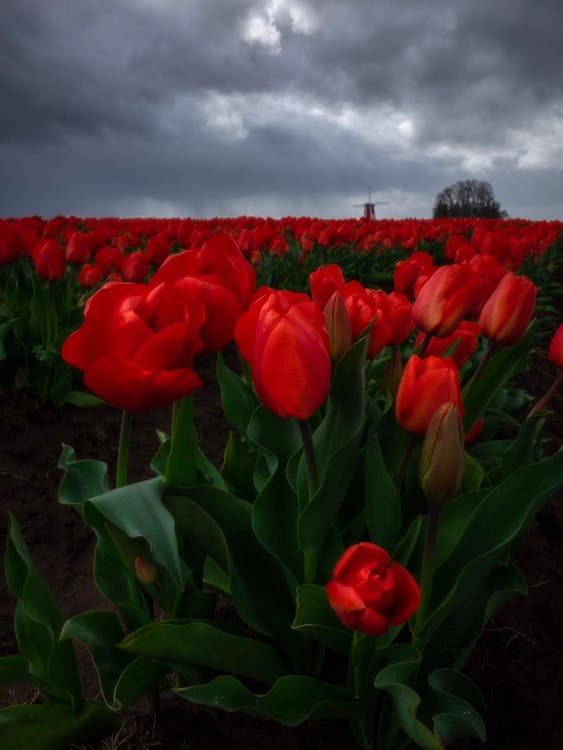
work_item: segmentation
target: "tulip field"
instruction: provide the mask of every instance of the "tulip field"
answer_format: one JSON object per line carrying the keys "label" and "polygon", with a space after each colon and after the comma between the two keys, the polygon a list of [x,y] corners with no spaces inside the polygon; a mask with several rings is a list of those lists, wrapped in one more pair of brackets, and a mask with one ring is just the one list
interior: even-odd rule
{"label": "tulip field", "polygon": [[0,643],[0,746],[2,750],[136,748],[278,748],[407,750],[557,747],[563,729],[560,709],[563,600],[563,421],[563,222],[505,220],[327,220],[310,217],[211,219],[30,218],[0,220],[0,386],[2,397]]}

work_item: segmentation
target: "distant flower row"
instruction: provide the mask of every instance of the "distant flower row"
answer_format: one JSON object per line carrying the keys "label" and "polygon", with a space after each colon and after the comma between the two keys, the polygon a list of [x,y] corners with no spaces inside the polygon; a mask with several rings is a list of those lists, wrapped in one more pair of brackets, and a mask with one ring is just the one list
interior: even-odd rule
{"label": "distant flower row", "polygon": [[[25,218],[0,220],[0,266],[9,263],[23,255],[31,257],[40,276],[52,280],[63,277],[69,265],[79,267],[79,282],[83,288],[95,288],[107,280],[145,281],[171,254],[187,248],[201,248],[213,234],[224,233],[234,238],[246,258],[259,268],[265,253],[283,257],[296,242],[300,250],[300,260],[317,248],[327,250],[343,247],[379,255],[391,249],[402,249],[407,255],[440,245],[446,261],[470,262],[477,256],[493,258],[505,268],[518,269],[526,257],[542,255],[563,233],[563,222],[536,222],[524,220],[483,220],[465,219],[431,220],[410,219],[373,221],[362,219],[329,220],[307,217],[287,217],[279,219],[249,217],[202,219],[137,219],[58,217],[48,220],[33,216]],[[427,271],[433,260],[426,254],[417,258]]]}

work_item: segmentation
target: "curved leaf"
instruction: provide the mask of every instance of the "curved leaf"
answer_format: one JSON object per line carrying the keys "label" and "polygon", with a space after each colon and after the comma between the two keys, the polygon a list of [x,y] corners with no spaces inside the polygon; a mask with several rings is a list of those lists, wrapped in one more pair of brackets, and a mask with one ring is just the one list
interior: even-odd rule
{"label": "curved leaf", "polygon": [[297,610],[292,627],[296,630],[309,634],[323,644],[344,655],[349,653],[352,640],[352,632],[343,626],[329,603],[324,585],[304,584],[297,589]]}
{"label": "curved leaf", "polygon": [[170,620],[145,626],[126,637],[119,646],[128,652],[174,662],[186,662],[251,678],[270,685],[287,671],[276,649],[262,641],[231,634],[208,623],[193,621]]}
{"label": "curved leaf", "polygon": [[276,721],[285,726],[294,727],[308,720],[342,717],[359,718],[362,713],[362,707],[358,699],[347,689],[303,676],[289,675],[279,679],[266,694],[253,693],[235,678],[228,676],[221,676],[206,684],[175,690],[178,695],[194,703],[222,709],[229,712],[242,712]]}

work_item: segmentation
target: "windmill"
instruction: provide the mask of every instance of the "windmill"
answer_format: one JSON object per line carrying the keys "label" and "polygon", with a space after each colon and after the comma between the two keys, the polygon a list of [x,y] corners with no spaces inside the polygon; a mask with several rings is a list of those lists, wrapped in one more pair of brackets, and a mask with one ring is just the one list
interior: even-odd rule
{"label": "windmill", "polygon": [[376,217],[375,212],[375,205],[386,205],[389,201],[372,201],[371,190],[371,185],[368,188],[368,202],[361,204],[354,204],[354,207],[363,207],[364,211],[363,218],[371,220],[375,220]]}

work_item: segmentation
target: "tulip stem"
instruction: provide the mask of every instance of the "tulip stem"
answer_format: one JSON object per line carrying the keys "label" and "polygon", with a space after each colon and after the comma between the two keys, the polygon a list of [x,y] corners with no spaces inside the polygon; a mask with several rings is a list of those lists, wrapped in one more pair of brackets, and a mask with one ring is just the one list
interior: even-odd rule
{"label": "tulip stem", "polygon": [[432,335],[428,333],[425,333],[424,338],[417,352],[416,352],[418,356],[422,359],[424,356],[432,338]]}
{"label": "tulip stem", "polygon": [[[310,502],[317,491],[319,485],[318,470],[310,426],[308,420],[299,420],[298,423],[301,434],[306,465],[308,482],[308,502]],[[316,580],[317,564],[317,556],[315,548],[307,548],[303,550],[304,560],[304,583],[314,583]]]}
{"label": "tulip stem", "polygon": [[421,589],[421,599],[415,622],[415,632],[419,631],[427,617],[431,598],[434,577],[436,544],[438,533],[441,507],[440,503],[430,502],[423,556],[420,587]]}
{"label": "tulip stem", "polygon": [[307,420],[298,420],[302,441],[307,470],[309,497],[309,502],[318,490],[319,483],[317,463],[313,444],[310,426]]}
{"label": "tulip stem", "polygon": [[130,411],[123,410],[121,423],[118,450],[116,477],[116,488],[124,486],[127,482],[128,460],[133,415]]}
{"label": "tulip stem", "polygon": [[466,386],[463,390],[465,396],[477,382],[481,376],[485,367],[492,355],[494,351],[495,347],[495,343],[491,341],[477,368],[475,372]]}
{"label": "tulip stem", "polygon": [[550,400],[563,381],[563,371],[560,371],[552,384],[545,394],[538,400],[529,413],[527,417],[528,419],[541,410],[546,409]]}
{"label": "tulip stem", "polygon": [[409,438],[401,464],[396,478],[395,485],[398,493],[401,494],[407,468],[415,443],[415,436],[411,434]]}

